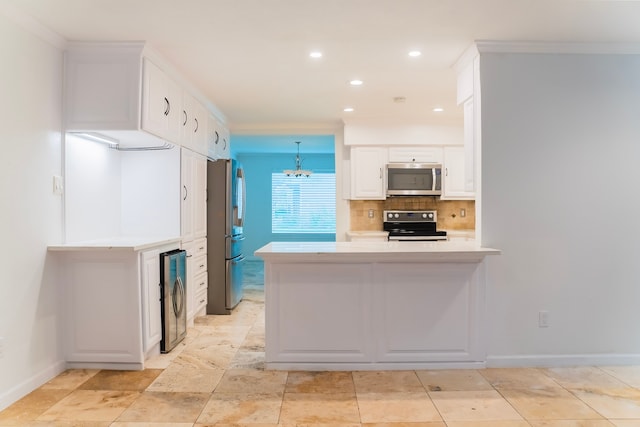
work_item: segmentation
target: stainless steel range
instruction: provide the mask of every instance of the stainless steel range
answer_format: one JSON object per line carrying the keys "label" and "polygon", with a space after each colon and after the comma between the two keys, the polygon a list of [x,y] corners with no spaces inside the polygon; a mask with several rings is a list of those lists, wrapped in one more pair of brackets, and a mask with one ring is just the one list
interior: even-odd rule
{"label": "stainless steel range", "polygon": [[384,231],[389,231],[388,241],[430,241],[447,240],[447,232],[437,230],[437,212],[433,210],[423,211],[409,211],[389,210],[383,212],[384,219],[383,226]]}

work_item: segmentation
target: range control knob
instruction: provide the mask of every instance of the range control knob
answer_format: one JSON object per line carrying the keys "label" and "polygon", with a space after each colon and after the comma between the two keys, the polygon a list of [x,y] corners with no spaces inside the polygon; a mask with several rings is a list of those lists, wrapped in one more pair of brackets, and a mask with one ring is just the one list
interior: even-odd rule
{"label": "range control knob", "polygon": [[400,215],[397,213],[395,213],[394,216],[395,218],[399,218]]}
{"label": "range control knob", "polygon": [[425,219],[428,217],[427,213],[423,213],[422,216],[422,218],[426,218]]}
{"label": "range control knob", "polygon": [[387,214],[388,218],[393,218],[393,214],[391,213],[389,213]]}

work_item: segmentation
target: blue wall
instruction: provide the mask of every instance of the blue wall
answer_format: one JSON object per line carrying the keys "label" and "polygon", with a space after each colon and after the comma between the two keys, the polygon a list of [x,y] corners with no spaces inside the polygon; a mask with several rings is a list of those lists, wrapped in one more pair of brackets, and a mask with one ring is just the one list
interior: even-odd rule
{"label": "blue wall", "polygon": [[[250,260],[262,260],[254,255],[255,251],[270,242],[275,241],[335,241],[335,234],[271,234],[271,174],[275,172],[281,172],[285,169],[294,168],[295,153],[277,154],[255,153],[237,153],[234,157],[242,164],[245,169],[247,201],[244,231],[245,236],[244,249],[245,256]],[[335,172],[335,154],[308,154],[301,154],[304,169],[309,169],[315,172]],[[291,179],[306,179],[303,177],[291,177]]]}

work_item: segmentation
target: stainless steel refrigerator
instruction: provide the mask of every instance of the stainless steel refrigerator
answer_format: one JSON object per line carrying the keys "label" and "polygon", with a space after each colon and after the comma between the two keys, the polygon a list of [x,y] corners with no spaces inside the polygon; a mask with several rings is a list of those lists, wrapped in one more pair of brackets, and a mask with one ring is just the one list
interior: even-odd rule
{"label": "stainless steel refrigerator", "polygon": [[207,314],[229,314],[242,299],[242,267],[245,258],[242,249],[246,199],[244,172],[240,164],[235,160],[208,161],[207,178],[207,231],[208,293]]}

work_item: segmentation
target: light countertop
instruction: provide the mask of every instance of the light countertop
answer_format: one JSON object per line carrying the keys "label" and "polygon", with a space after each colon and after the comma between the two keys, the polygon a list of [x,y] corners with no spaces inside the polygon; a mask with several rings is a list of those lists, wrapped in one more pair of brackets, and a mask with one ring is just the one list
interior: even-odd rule
{"label": "light countertop", "polygon": [[378,262],[383,261],[395,262],[454,261],[479,261],[487,255],[495,255],[500,254],[500,250],[478,246],[475,241],[444,241],[430,242],[371,241],[367,242],[272,242],[255,251],[255,255],[261,257],[267,261],[284,261],[288,260],[305,261],[335,261],[339,262],[362,261]]}
{"label": "light countertop", "polygon": [[132,252],[145,250],[160,246],[175,244],[176,248],[179,247],[180,237],[174,237],[168,238],[164,237],[151,237],[146,236],[142,237],[120,237],[73,242],[57,245],[52,245],[48,246],[48,250],[53,251],[98,251],[111,250],[132,251]]}

